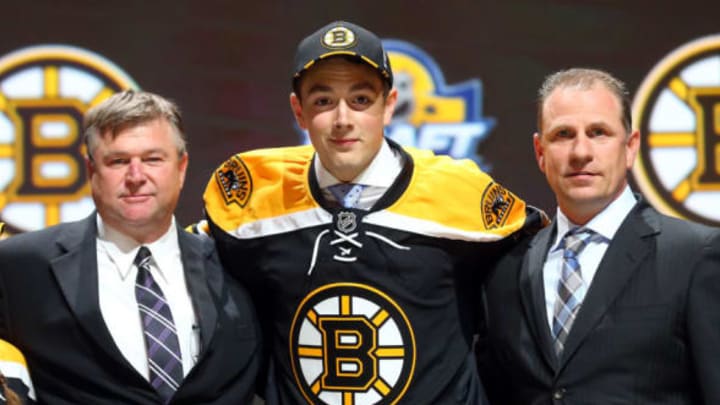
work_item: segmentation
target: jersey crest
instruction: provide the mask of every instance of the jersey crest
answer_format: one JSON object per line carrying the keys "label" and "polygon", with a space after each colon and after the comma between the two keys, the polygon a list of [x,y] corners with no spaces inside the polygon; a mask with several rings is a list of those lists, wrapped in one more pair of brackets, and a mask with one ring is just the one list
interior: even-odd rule
{"label": "jersey crest", "polygon": [[416,355],[416,350],[413,330],[404,312],[392,299],[377,289],[365,285],[353,283],[336,283],[321,287],[307,295],[297,309],[290,332],[290,351],[292,366],[296,381],[303,395],[310,404],[344,405],[353,404],[396,404],[401,400],[413,377]]}

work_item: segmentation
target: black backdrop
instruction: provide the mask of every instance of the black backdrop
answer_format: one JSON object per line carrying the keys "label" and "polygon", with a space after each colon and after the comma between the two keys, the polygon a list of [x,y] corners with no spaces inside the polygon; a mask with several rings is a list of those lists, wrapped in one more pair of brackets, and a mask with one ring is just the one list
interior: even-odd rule
{"label": "black backdrop", "polygon": [[476,78],[483,82],[483,115],[495,118],[496,126],[477,150],[493,166],[492,175],[519,195],[554,214],[554,201],[533,159],[531,136],[535,128],[535,93],[544,76],[558,69],[574,66],[601,67],[619,76],[634,91],[656,63],[675,48],[694,39],[720,31],[720,1],[634,1],[630,0],[562,1],[367,1],[90,1],[14,0],[1,2],[0,55],[30,45],[52,43],[73,45],[99,53],[119,65],[143,88],[176,100],[184,112],[190,145],[190,171],[177,213],[183,225],[201,216],[201,194],[211,171],[232,152],[260,147],[297,144],[298,140],[288,104],[290,66],[296,44],[304,35],[335,19],[346,19],[363,25],[385,38],[395,38],[413,43],[435,58],[449,84]]}

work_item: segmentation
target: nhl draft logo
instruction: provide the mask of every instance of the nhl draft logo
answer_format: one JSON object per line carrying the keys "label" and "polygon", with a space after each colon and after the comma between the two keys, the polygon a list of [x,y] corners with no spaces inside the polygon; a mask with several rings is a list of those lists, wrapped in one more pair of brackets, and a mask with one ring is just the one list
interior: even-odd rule
{"label": "nhl draft logo", "polygon": [[401,400],[412,379],[416,357],[414,335],[408,319],[399,306],[388,296],[369,286],[353,283],[338,283],[324,286],[310,293],[302,302],[296,312],[290,332],[290,352],[293,371],[297,383],[309,404],[345,405],[354,404],[396,404]]}
{"label": "nhl draft logo", "polygon": [[664,213],[716,226],[720,225],[720,144],[720,35],[698,39],[675,50],[658,63],[644,80],[638,91],[633,103],[633,111],[637,126],[642,134],[637,162],[633,169],[633,176],[644,195],[654,206]]}
{"label": "nhl draft logo", "polygon": [[[383,45],[386,50],[393,70],[395,86],[398,91],[398,100],[392,122],[385,128],[387,136],[402,145],[432,150],[437,154],[447,155],[457,158],[468,158],[473,160],[485,170],[490,171],[490,167],[477,152],[477,147],[488,135],[495,125],[495,119],[482,116],[482,83],[476,79],[450,85],[446,84],[442,71],[432,57],[417,47],[407,42],[399,40],[383,40]],[[309,143],[307,132],[298,129],[301,133],[303,144]]]}
{"label": "nhl draft logo", "polygon": [[447,86],[442,72],[433,58],[417,47],[407,42],[398,40],[384,40],[383,44],[388,53],[395,79],[395,86],[398,91],[398,99],[392,122],[386,129],[388,137],[403,145],[433,150],[437,154],[449,155],[455,158],[471,158],[486,170],[491,169],[477,153],[477,147],[495,125],[495,119],[482,116],[482,83],[475,79]]}
{"label": "nhl draft logo", "polygon": [[71,46],[50,45],[28,47],[0,57],[0,220],[4,221],[11,232],[32,231],[61,222],[78,219],[87,215],[93,208],[84,162],[84,148],[81,131],[82,118],[85,111],[119,91],[138,88],[131,78],[111,62],[96,54]]}

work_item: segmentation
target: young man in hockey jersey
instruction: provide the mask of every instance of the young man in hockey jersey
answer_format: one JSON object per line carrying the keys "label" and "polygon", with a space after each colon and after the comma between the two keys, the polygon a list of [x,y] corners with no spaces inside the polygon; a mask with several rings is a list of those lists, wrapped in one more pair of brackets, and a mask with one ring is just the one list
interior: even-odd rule
{"label": "young man in hockey jersey", "polygon": [[485,400],[471,353],[476,317],[478,280],[504,240],[526,225],[525,203],[481,172],[473,162],[435,156],[432,152],[406,149],[383,137],[384,126],[390,122],[397,99],[391,67],[377,35],[348,22],[334,22],[305,38],[297,49],[290,105],[299,126],[308,131],[312,145],[253,151],[234,155],[216,170],[203,195],[210,229],[226,268],[254,292],[260,320],[264,320],[272,356],[266,394],[267,403],[298,404],[481,404]]}

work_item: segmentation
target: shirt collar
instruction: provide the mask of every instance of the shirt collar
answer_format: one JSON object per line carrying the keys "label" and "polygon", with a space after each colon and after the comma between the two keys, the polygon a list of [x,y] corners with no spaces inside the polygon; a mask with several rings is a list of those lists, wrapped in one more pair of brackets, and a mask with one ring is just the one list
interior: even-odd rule
{"label": "shirt collar", "polygon": [[[626,186],[622,193],[603,210],[590,220],[584,227],[589,229],[601,235],[608,240],[612,240],[615,234],[626,217],[637,202],[629,186]],[[556,215],[556,225],[557,231],[552,251],[558,248],[561,240],[569,230],[579,226],[572,223],[558,207]]]}
{"label": "shirt collar", "polygon": [[[380,150],[373,159],[368,167],[364,170],[354,179],[350,182],[371,186],[389,188],[401,171],[403,162],[401,155],[392,150],[387,141],[383,140]],[[315,172],[318,182],[319,187],[323,189],[341,182],[328,171],[322,164],[316,152],[314,159]]]}
{"label": "shirt collar", "polygon": [[172,258],[180,253],[176,225],[174,215],[168,231],[155,241],[147,244],[140,244],[130,237],[113,228],[103,221],[98,213],[96,218],[98,233],[98,243],[116,266],[121,278],[124,279],[128,276],[133,268],[133,263],[138,251],[141,246],[146,246],[150,251],[157,270],[161,277],[167,280],[169,271],[175,271],[174,266],[172,263]]}

